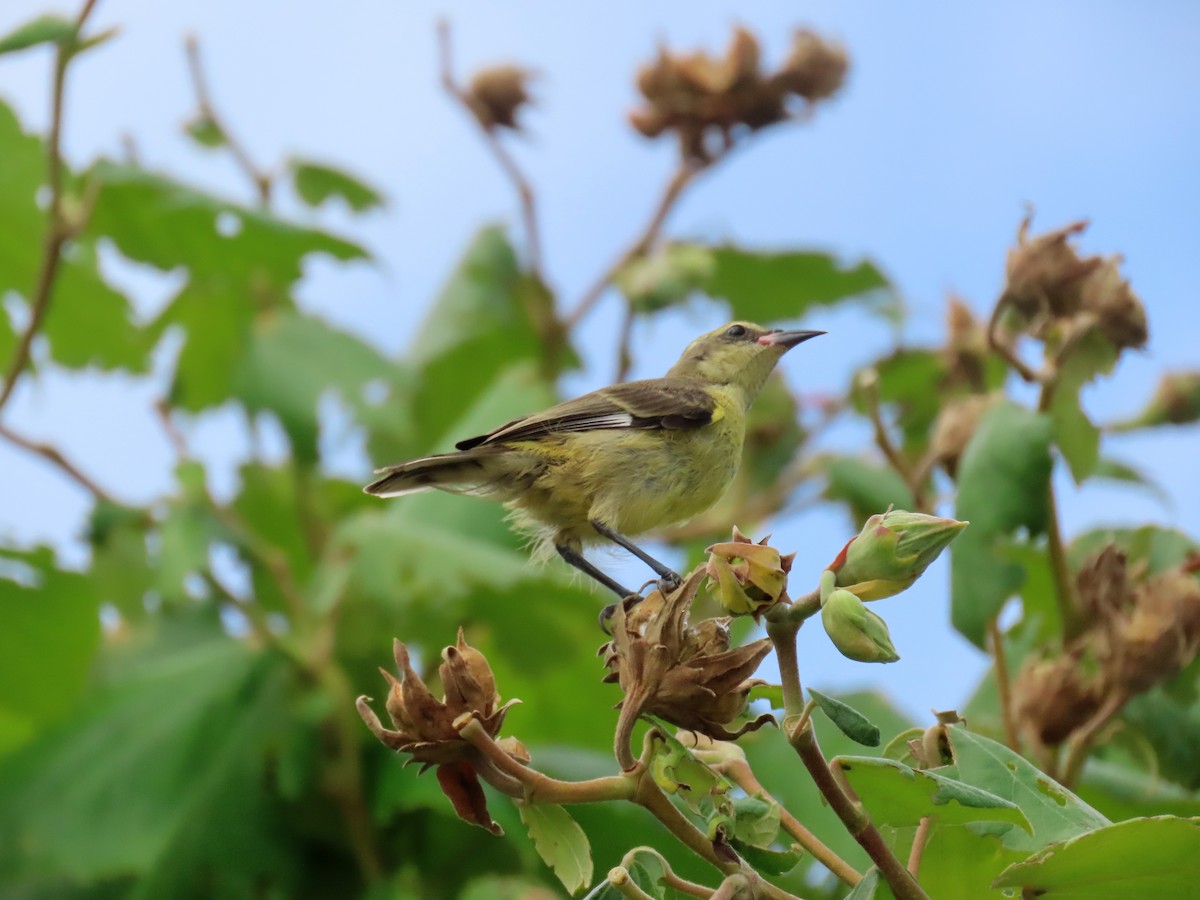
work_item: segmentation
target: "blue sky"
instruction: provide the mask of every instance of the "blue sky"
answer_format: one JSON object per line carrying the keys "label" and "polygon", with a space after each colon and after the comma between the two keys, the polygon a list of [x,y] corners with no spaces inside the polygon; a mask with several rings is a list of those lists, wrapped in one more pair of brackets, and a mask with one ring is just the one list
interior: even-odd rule
{"label": "blue sky", "polygon": [[[1087,2],[974,4],[761,3],[363,3],[100,0],[93,26],[120,25],[122,35],[77,64],[71,83],[64,147],[75,161],[119,152],[122,134],[132,135],[144,162],[247,200],[249,188],[226,158],[196,150],[178,129],[194,108],[182,50],[185,33],[200,37],[216,104],[263,166],[292,153],[344,165],[382,188],[393,201],[387,212],[359,220],[336,214],[321,220],[371,247],[379,266],[313,264],[302,297],[326,318],[399,352],[473,230],[486,220],[516,221],[514,198],[461,110],[448,103],[436,81],[434,23],[441,14],[452,19],[459,74],[494,61],[517,61],[538,71],[539,107],[526,116],[529,134],[513,144],[538,191],[549,279],[570,304],[642,224],[673,164],[673,146],[646,142],[623,124],[635,98],[632,74],[662,40],[672,47],[721,49],[736,22],[760,35],[769,62],[785,52],[793,27],[808,25],[846,44],[853,61],[848,87],[810,126],[776,130],[703,179],[676,209],[668,233],[769,246],[819,247],[852,258],[868,255],[892,277],[912,312],[910,335],[937,341],[948,290],[984,311],[1001,286],[1004,258],[1027,202],[1036,206],[1035,231],[1090,217],[1084,251],[1125,256],[1124,270],[1150,311],[1151,346],[1123,360],[1117,378],[1087,390],[1084,404],[1101,420],[1137,409],[1164,369],[1199,366],[1195,263],[1200,256],[1200,53],[1200,4]],[[112,376],[50,376],[25,382],[5,412],[6,421],[33,435],[54,438],[120,497],[143,501],[170,489],[169,450],[147,410],[159,388]],[[879,605],[904,659],[885,670],[866,670],[837,656],[815,630],[804,636],[805,667],[819,686],[886,682],[907,694],[912,711],[960,704],[982,662],[945,624],[946,571],[937,568],[910,593]],[[1095,523],[1154,520],[1200,534],[1197,429],[1111,441],[1111,453],[1153,474],[1175,498],[1169,507],[1127,489],[1063,486],[1064,521],[1068,534]],[[36,460],[0,445],[0,536],[23,543],[49,539],[75,559],[86,497]],[[879,323],[843,312],[804,321],[832,333],[786,359],[787,376],[806,391],[840,391],[851,368],[886,350],[893,336]],[[659,374],[694,334],[717,323],[719,310],[700,305],[644,326],[635,343],[638,374]],[[774,523],[778,545],[800,549],[800,564],[814,570],[829,559],[850,526],[837,510],[815,510]],[[34,52],[0,60],[0,93],[36,128],[46,122],[49,54]],[[229,416],[217,412],[189,425],[189,435],[228,486],[242,445]],[[579,392],[610,378],[617,306],[610,297],[584,325],[584,343],[601,349],[567,388]],[[7,0],[0,9],[0,33],[48,8],[31,0]],[[165,296],[162,284],[122,271],[146,312]],[[369,463],[349,442],[337,454],[339,472],[365,477]],[[850,431],[841,439],[861,447],[866,435]]]}

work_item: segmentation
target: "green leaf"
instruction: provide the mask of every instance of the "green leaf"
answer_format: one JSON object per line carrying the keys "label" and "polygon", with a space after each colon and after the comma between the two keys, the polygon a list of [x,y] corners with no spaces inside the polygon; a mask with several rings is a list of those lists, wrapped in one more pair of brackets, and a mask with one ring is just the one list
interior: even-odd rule
{"label": "green leaf", "polygon": [[1067,549],[1068,562],[1072,570],[1078,570],[1088,558],[1110,544],[1114,544],[1126,553],[1130,565],[1144,565],[1147,575],[1157,575],[1182,564],[1197,547],[1197,543],[1188,535],[1180,531],[1153,525],[1148,525],[1135,528],[1098,528],[1079,534],[1070,544]]}
{"label": "green leaf", "polygon": [[883,897],[890,897],[891,893],[887,890],[886,883],[881,880],[878,870],[875,866],[871,866],[856,886],[846,895],[845,900],[877,900],[881,887],[885,892]]}
{"label": "green leaf", "polygon": [[83,689],[100,637],[98,603],[94,587],[86,575],[59,569],[48,547],[30,551],[0,550],[0,636],[0,754],[5,753],[67,713]]}
{"label": "green leaf", "polygon": [[227,144],[227,138],[220,126],[214,119],[206,115],[199,115],[184,124],[184,131],[200,146],[212,149],[222,147]]}
{"label": "green leaf", "polygon": [[249,896],[255,889],[287,893],[303,868],[288,842],[284,809],[267,792],[266,754],[286,696],[285,663],[277,656],[253,653],[222,633],[216,615],[204,610],[201,615],[159,626],[152,640],[111,647],[103,659],[104,687],[87,698],[71,722],[48,732],[0,764],[0,831],[15,838],[0,843],[0,869],[19,878],[55,877],[84,882],[140,875],[133,897]]}
{"label": "green leaf", "polygon": [[987,791],[931,770],[913,769],[895,760],[872,757],[842,756],[835,758],[847,779],[877,823],[897,827],[917,825],[923,817],[930,816],[945,824],[964,824],[972,822],[998,822],[1012,824],[1031,832],[1030,824],[1016,804]]}
{"label": "green leaf", "polygon": [[102,161],[93,167],[90,174],[102,185],[86,233],[91,236],[111,238],[119,251],[128,258],[167,271],[183,267],[194,277],[231,291],[245,292],[241,302],[254,298],[257,306],[266,306],[302,276],[302,263],[309,254],[322,253],[339,260],[366,259],[367,253],[358,246],[315,229],[290,224],[267,213],[231,203],[174,180],[139,168]]}
{"label": "green leaf", "polygon": [[54,15],[42,15],[23,24],[0,38],[0,54],[15,52],[46,43],[65,44],[74,39],[77,31],[75,23],[69,19]]}
{"label": "green leaf", "polygon": [[[733,838],[745,846],[764,849],[769,848],[779,836],[781,817],[781,809],[778,803],[764,798],[760,795],[735,797],[732,804],[735,816]],[[794,858],[791,865],[796,865]]]}
{"label": "green leaf", "polygon": [[794,869],[801,860],[803,853],[799,848],[786,850],[775,850],[746,842],[734,836],[728,842],[758,873],[773,876],[778,876],[786,874]]}
{"label": "green leaf", "polygon": [[[42,142],[37,136],[23,132],[15,113],[0,101],[0,155],[4,161],[0,168],[0,231],[6,236],[0,243],[0,297],[11,290],[25,297],[35,284],[44,228],[44,212],[38,207],[37,196],[45,178],[45,158]],[[5,330],[12,331],[7,324],[7,315],[2,315],[0,321],[6,323]]]}
{"label": "green leaf", "polygon": [[590,846],[586,836],[578,824],[561,806],[550,804],[523,804],[519,807],[521,818],[526,826],[539,854],[572,895],[591,884],[593,868]]}
{"label": "green leaf", "polygon": [[[1200,768],[1196,765],[1200,756],[1200,704],[1196,704],[1194,696],[1173,697],[1167,686],[1157,687],[1130,700],[1121,711],[1121,719],[1133,732],[1146,740],[1153,749],[1161,775],[1181,785],[1188,790],[1200,790]],[[1196,678],[1193,674],[1188,685],[1194,691]]]}
{"label": "green leaf", "polygon": [[350,402],[358,401],[365,384],[388,374],[389,366],[380,354],[364,342],[313,317],[285,310],[256,315],[251,328],[249,342],[232,376],[231,390],[251,413],[266,410],[276,414],[288,437],[297,460],[307,463],[316,462],[318,437],[318,401],[325,391],[334,391]]}
{"label": "green leaf", "polygon": [[[896,422],[903,436],[903,447],[908,453],[918,453],[928,442],[930,431],[944,402],[949,399],[945,390],[947,367],[944,350],[902,348],[869,366],[878,374],[879,401],[894,410]],[[863,391],[855,389],[850,396],[855,408],[863,416],[867,416],[867,402]]]}
{"label": "green leaf", "polygon": [[636,312],[645,314],[682,303],[710,282],[714,267],[713,253],[710,248],[688,243],[673,243],[660,248],[649,255],[636,257],[619,270],[614,279]]}
{"label": "green leaf", "polygon": [[863,458],[846,456],[829,456],[817,461],[829,480],[823,494],[827,499],[846,503],[857,527],[861,527],[869,516],[885,512],[890,505],[900,509],[912,509],[915,504],[910,490],[899,474],[893,468]]}
{"label": "green leaf", "polygon": [[1142,766],[1135,768],[1125,764],[1092,758],[1088,762],[1077,790],[1079,796],[1113,821],[1158,814],[1168,814],[1180,816],[1200,816],[1200,793],[1186,790],[1152,772],[1144,771]]}
{"label": "green leaf", "polygon": [[1134,466],[1124,461],[1106,457],[1099,459],[1092,474],[1093,478],[1108,480],[1141,488],[1165,506],[1171,506],[1171,495],[1163,486]]}
{"label": "green leaf", "polygon": [[385,206],[384,198],[378,191],[342,170],[324,164],[291,158],[287,164],[298,196],[309,206],[318,207],[333,198],[340,198],[355,212],[360,213]]}
{"label": "green leaf", "polygon": [[1110,373],[1117,359],[1116,349],[1101,333],[1095,332],[1082,339],[1059,370],[1057,382],[1048,412],[1055,426],[1055,442],[1066,461],[1076,483],[1081,483],[1095,471],[1099,458],[1100,433],[1098,428],[1092,424],[1080,406],[1080,390],[1098,375]]}
{"label": "green leaf", "polygon": [[651,761],[650,773],[656,784],[665,792],[678,797],[696,814],[709,818],[715,815],[731,817],[734,813],[731,796],[734,788],[730,781],[694,756],[691,751],[678,740],[665,732],[661,732],[656,739],[658,746]]}
{"label": "green leaf", "polygon": [[919,879],[922,887],[930,897],[939,900],[978,900],[985,897],[1002,896],[992,890],[992,882],[1005,867],[1023,858],[1026,854],[1004,846],[997,833],[1005,826],[944,825],[935,820],[930,830],[921,863]]}
{"label": "green leaf", "polygon": [[92,552],[92,564],[89,574],[100,602],[113,604],[127,621],[135,622],[146,616],[145,597],[156,583],[156,574],[152,566],[147,541],[147,532],[151,519],[149,510],[131,508],[105,501],[98,501],[90,515],[87,533]]}
{"label": "green leaf", "polygon": [[852,298],[868,303],[874,308],[893,318],[897,316],[899,307],[886,279],[874,264],[864,261],[848,268],[831,255],[815,252],[752,252],[730,246],[712,247],[713,270],[711,279],[704,288],[712,297],[729,301],[734,317],[764,323],[797,318],[813,306],[830,305]]}
{"label": "green leaf", "polygon": [[963,454],[958,471],[958,491],[955,518],[972,522],[951,548],[952,621],[957,630],[978,646],[983,647],[988,623],[998,614],[1005,601],[1020,588],[1023,572],[1020,565],[1004,558],[1002,548],[1007,538],[1021,528],[1036,536],[1044,529],[1047,515],[1046,496],[1052,465],[1050,453],[1051,421],[1017,404],[1003,402],[987,411]]}
{"label": "green leaf", "polygon": [[1110,825],[1045,848],[1033,856],[1006,869],[995,882],[996,887],[1021,888],[1024,892],[1041,897],[1087,900],[1142,900],[1149,897],[1194,897],[1200,878],[1200,818],[1181,818],[1162,816],[1132,820]]}
{"label": "green leaf", "polygon": [[882,737],[879,728],[868,720],[863,714],[847,704],[830,696],[809,688],[809,694],[840,731],[855,742],[870,747],[878,747]]}
{"label": "green leaf", "polygon": [[1018,829],[1011,829],[1001,836],[1005,846],[1018,850],[1033,851],[1055,841],[1063,840],[1110,823],[1106,818],[1004,745],[955,725],[948,727],[947,731],[955,761],[954,765],[939,771],[1016,804],[1033,828],[1031,836]]}

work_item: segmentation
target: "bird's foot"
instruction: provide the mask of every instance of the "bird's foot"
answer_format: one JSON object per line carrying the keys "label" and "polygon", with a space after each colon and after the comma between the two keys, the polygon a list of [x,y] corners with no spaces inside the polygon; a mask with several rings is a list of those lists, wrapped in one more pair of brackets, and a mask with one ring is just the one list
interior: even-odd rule
{"label": "bird's foot", "polygon": [[619,605],[624,607],[627,613],[631,608],[644,599],[640,593],[631,593],[618,602],[604,607],[600,612],[598,619],[601,630],[610,637],[612,633],[611,626],[612,620]]}
{"label": "bird's foot", "polygon": [[661,576],[656,582],[658,590],[665,595],[672,593],[679,589],[683,583],[683,579],[679,574],[672,571],[668,571]]}

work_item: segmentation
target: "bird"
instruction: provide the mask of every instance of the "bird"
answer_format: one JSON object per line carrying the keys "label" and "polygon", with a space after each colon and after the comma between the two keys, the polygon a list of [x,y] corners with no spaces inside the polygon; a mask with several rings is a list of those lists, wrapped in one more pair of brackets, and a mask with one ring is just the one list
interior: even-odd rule
{"label": "bird", "polygon": [[509,508],[517,530],[532,536],[535,559],[556,555],[623,599],[636,595],[583,556],[583,547],[609,542],[626,549],[656,573],[660,589],[668,591],[682,583],[679,575],[631,541],[631,537],[692,519],[716,503],[730,485],[740,465],[748,410],[781,357],[792,347],[826,332],[772,329],[737,320],[693,339],[664,377],[615,384],[503,424],[491,432],[459,441],[454,452],[436,454],[380,468],[364,492],[386,499],[433,489],[501,501]]}

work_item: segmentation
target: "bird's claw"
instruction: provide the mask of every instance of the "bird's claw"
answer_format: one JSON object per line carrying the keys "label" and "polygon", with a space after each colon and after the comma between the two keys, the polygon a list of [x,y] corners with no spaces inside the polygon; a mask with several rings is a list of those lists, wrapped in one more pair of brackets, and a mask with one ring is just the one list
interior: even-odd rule
{"label": "bird's claw", "polygon": [[672,593],[680,588],[683,583],[683,579],[679,574],[672,572],[657,580],[657,587],[659,591],[665,595]]}
{"label": "bird's claw", "polygon": [[619,605],[624,607],[626,612],[644,599],[641,594],[633,593],[625,597],[617,603],[611,604],[606,606],[600,611],[598,619],[601,630],[606,634],[612,636],[611,625],[612,620]]}

